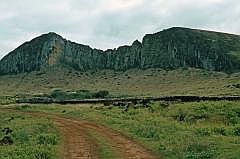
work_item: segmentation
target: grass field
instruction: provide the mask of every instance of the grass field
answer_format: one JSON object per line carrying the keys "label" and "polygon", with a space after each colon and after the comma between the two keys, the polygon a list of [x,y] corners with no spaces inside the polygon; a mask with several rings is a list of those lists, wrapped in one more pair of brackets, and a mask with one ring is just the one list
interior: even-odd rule
{"label": "grass field", "polygon": [[[132,137],[156,153],[164,158],[175,159],[204,159],[208,158],[227,159],[237,159],[240,155],[240,102],[234,102],[223,101],[219,102],[204,102],[182,103],[171,103],[161,102],[153,103],[150,108],[134,107],[128,109],[124,108],[110,106],[104,107],[100,105],[37,105],[30,107],[30,110],[59,114],[63,116],[80,119],[84,119],[107,125],[108,126],[125,134]],[[107,156],[111,155],[111,149],[109,151],[101,152]],[[104,138],[99,137],[98,140],[104,141]],[[24,109],[21,107],[17,106],[16,109]],[[106,149],[109,145],[103,145]]]}
{"label": "grass field", "polygon": [[240,88],[238,88],[236,84],[240,84],[240,74],[229,74],[193,69],[181,69],[169,71],[159,69],[137,70],[135,69],[124,72],[115,72],[108,70],[96,72],[87,72],[83,73],[65,69],[56,68],[56,69],[38,72],[34,72],[26,74],[0,76],[0,96],[12,95],[48,93],[57,88],[74,91],[75,90],[88,90],[93,91],[106,90],[115,95],[145,96],[155,96],[178,95],[240,95]]}
{"label": "grass field", "polygon": [[[19,111],[43,111],[49,113],[54,113],[64,117],[89,120],[95,123],[103,124],[124,134],[133,138],[158,155],[168,159],[236,159],[240,157],[240,102],[218,101],[220,102],[197,102],[187,103],[157,102],[153,103],[147,108],[140,105],[133,106],[129,108],[98,105],[59,105],[55,104],[47,105],[43,105],[39,104],[18,106],[14,107]],[[192,69],[181,69],[170,71],[157,69],[139,70],[130,70],[126,72],[115,72],[107,70],[99,72],[88,72],[82,73],[71,70],[61,69],[57,68],[52,70],[15,75],[0,76],[0,105],[14,104],[16,97],[28,95],[36,95],[46,93],[50,94],[55,90],[71,91],[88,90],[92,92],[97,92],[101,90],[109,91],[110,95],[117,96],[149,96],[186,95],[240,95],[240,74],[229,74]],[[13,140],[13,144],[0,146],[0,159],[55,159],[59,158],[60,141],[61,141],[58,130],[54,126],[52,120],[41,118],[37,119],[30,116],[11,112],[7,113],[3,113],[0,108],[0,129],[9,128],[14,132],[6,135]],[[119,158],[119,154],[113,149],[112,145],[106,137],[95,131],[88,131],[88,135],[97,142],[99,150],[99,156],[104,159]],[[4,132],[0,133],[0,140],[6,136]]]}
{"label": "grass field", "polygon": [[[39,118],[34,118],[30,116],[19,113],[10,112],[2,111],[0,108],[0,120],[1,118],[0,127],[0,141],[4,138],[8,138],[8,143],[0,144],[0,159],[60,159],[59,153],[60,155],[59,150],[61,141],[58,132],[53,124],[49,119]],[[5,131],[10,130],[8,133]]]}

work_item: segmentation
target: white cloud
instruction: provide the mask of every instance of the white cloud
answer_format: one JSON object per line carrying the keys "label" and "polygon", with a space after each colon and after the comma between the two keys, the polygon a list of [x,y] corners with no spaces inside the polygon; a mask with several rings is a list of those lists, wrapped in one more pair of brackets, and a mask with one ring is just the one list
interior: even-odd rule
{"label": "white cloud", "polygon": [[140,5],[143,4],[144,1],[142,0],[103,0],[105,1],[101,1],[99,8],[104,11],[122,11],[130,9]]}
{"label": "white cloud", "polygon": [[116,47],[125,44],[130,44],[133,40],[137,39],[141,40],[144,34],[156,32],[169,27],[176,26],[180,26],[221,31],[240,34],[240,0],[234,0],[159,0],[84,0],[22,0],[2,0],[0,3],[0,58],[7,53],[15,48],[22,43],[40,34],[52,31],[57,32],[68,39],[94,47],[103,49]]}

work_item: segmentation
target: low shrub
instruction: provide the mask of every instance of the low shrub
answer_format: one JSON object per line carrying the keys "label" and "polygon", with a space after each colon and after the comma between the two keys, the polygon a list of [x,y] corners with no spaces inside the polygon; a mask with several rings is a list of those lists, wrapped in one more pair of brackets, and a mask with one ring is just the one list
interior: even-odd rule
{"label": "low shrub", "polygon": [[12,137],[8,136],[4,136],[0,141],[0,146],[3,145],[12,145],[13,144],[13,140]]}
{"label": "low shrub", "polygon": [[65,100],[66,98],[66,92],[60,89],[56,89],[55,91],[54,89],[50,95],[50,97],[61,101],[61,100]]}
{"label": "low shrub", "polygon": [[96,98],[106,98],[109,94],[109,92],[105,90],[101,91],[99,91],[95,93],[93,93],[93,96]]}
{"label": "low shrub", "polygon": [[233,134],[236,136],[240,136],[240,126],[237,126],[233,128]]}
{"label": "low shrub", "polygon": [[196,134],[202,136],[208,136],[212,133],[211,132],[209,128],[197,128],[195,131]]}
{"label": "low shrub", "polygon": [[35,152],[34,157],[36,159],[51,159],[51,153],[46,150],[40,150],[42,149],[38,150],[39,151]]}
{"label": "low shrub", "polygon": [[240,123],[240,113],[239,113],[235,111],[231,111],[227,112],[227,114],[225,116],[227,120],[230,124],[235,124],[233,125]]}
{"label": "low shrub", "polygon": [[29,142],[30,138],[28,133],[24,130],[19,130],[19,131],[13,134],[14,138],[21,144],[26,144],[24,143]]}
{"label": "low shrub", "polygon": [[144,138],[149,138],[149,139],[151,138],[155,140],[158,140],[159,138],[159,134],[158,136],[159,131],[156,127],[150,126],[146,126],[142,127],[137,127],[134,129],[134,133],[138,136],[140,136]]}
{"label": "low shrub", "polygon": [[193,143],[189,145],[188,144],[186,155],[185,153],[185,158],[188,159],[209,159],[214,158],[215,150],[214,145],[203,143],[205,144],[201,143],[195,142]]}
{"label": "low shrub", "polygon": [[49,145],[47,144],[52,145],[56,145],[58,142],[57,136],[52,134],[40,134],[42,135],[38,135],[37,138],[37,143],[41,145],[44,144],[45,145]]}
{"label": "low shrub", "polygon": [[175,119],[181,122],[181,121],[185,121],[186,116],[187,114],[183,111],[180,109],[175,117]]}
{"label": "low shrub", "polygon": [[213,128],[213,130],[212,130],[214,134],[219,135],[227,136],[225,135],[227,135],[226,130],[224,127],[216,127],[218,128]]}
{"label": "low shrub", "polygon": [[27,105],[23,105],[21,106],[17,106],[16,109],[19,110],[28,110],[32,108],[31,106]]}
{"label": "low shrub", "polygon": [[51,93],[50,97],[56,100],[62,101],[66,100],[79,99],[83,99],[100,98],[107,98],[105,97],[109,96],[109,92],[104,90],[101,90],[97,92],[91,92],[87,90],[81,90],[74,92],[68,92],[61,90],[55,90]]}

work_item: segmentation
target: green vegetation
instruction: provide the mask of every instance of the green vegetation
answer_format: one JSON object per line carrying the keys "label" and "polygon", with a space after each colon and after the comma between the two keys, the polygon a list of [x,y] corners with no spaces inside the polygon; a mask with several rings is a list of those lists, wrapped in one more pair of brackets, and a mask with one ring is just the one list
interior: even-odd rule
{"label": "green vegetation", "polygon": [[71,91],[65,91],[61,89],[55,89],[49,94],[33,95],[35,96],[30,95],[19,97],[18,98],[16,101],[16,102],[23,103],[49,103],[53,101],[62,102],[60,101],[75,100],[91,99],[102,98],[107,98],[112,97],[114,96],[110,96],[109,92],[107,91],[102,90],[97,92],[91,92],[87,90]]}
{"label": "green vegetation", "polygon": [[131,136],[148,147],[161,156],[171,159],[205,159],[209,158],[228,159],[237,159],[240,155],[240,102],[234,102],[222,101],[220,102],[204,102],[182,103],[177,103],[159,102],[151,104],[150,107],[142,107],[141,105],[137,105],[134,107],[119,107],[96,105],[82,107],[71,105],[62,106],[58,105],[41,105],[32,107],[32,110],[44,111],[63,115],[69,117],[91,120],[95,122],[102,123],[122,132],[127,135]]}
{"label": "green vegetation", "polygon": [[71,91],[65,91],[60,89],[56,89],[52,91],[49,97],[53,99],[59,100],[59,101],[75,99],[75,100],[78,99],[83,99],[100,98],[107,98],[109,96],[109,92],[104,90],[103,90],[96,92],[91,92],[88,90],[83,90],[73,91],[75,92]]}
{"label": "green vegetation", "polygon": [[79,90],[88,90],[91,92],[96,92],[104,89],[110,92],[114,96],[120,96],[124,95],[135,96],[156,96],[179,95],[240,95],[240,89],[232,85],[239,84],[240,78],[240,73],[231,74],[186,68],[168,71],[167,70],[155,69],[140,70],[136,69],[129,70],[125,72],[116,72],[108,70],[99,71],[94,73],[88,72],[84,72],[70,71],[66,69],[57,69],[55,70],[50,70],[38,72],[33,72],[26,74],[10,75],[0,76],[0,96],[8,95],[13,96],[17,95],[20,96],[26,94],[31,95],[51,94],[52,90],[58,88],[65,91],[71,91],[75,92]]}
{"label": "green vegetation", "polygon": [[[45,119],[40,117],[36,118],[26,115],[12,112],[0,111],[0,120],[1,118],[0,127],[0,159],[59,159],[58,152],[60,142],[60,138],[58,133],[53,124],[49,119]],[[27,107],[23,105],[22,109],[27,109]]]}
{"label": "green vegetation", "polygon": [[15,103],[15,97],[11,96],[0,96],[0,105],[11,104]]}

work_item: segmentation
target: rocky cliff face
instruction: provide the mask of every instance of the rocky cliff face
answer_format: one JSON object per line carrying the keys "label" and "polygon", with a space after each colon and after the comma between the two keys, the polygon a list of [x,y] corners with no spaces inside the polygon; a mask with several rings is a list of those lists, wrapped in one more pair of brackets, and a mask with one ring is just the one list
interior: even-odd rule
{"label": "rocky cliff face", "polygon": [[60,36],[54,33],[45,34],[26,43],[16,49],[3,58],[0,63],[0,73],[3,74],[29,72],[57,65],[69,66],[81,71],[105,69],[111,69],[119,71],[124,71],[128,69],[135,68],[143,69],[150,68],[154,68],[173,69],[181,67],[192,67],[215,71],[235,72],[240,70],[240,36],[228,34],[205,31],[183,28],[172,28],[153,34],[149,34],[144,37],[142,43],[135,40],[131,46],[122,46],[116,49],[111,49],[104,51],[92,48],[88,46],[75,43],[64,39]]}
{"label": "rocky cliff face", "polygon": [[50,33],[41,36],[32,40],[33,41],[27,42],[25,43],[13,51],[11,52],[0,61],[0,74],[18,73],[35,71],[40,70],[43,68],[50,66],[57,61],[60,55],[63,48],[62,46],[64,45],[64,40],[58,35],[54,33]]}
{"label": "rocky cliff face", "polygon": [[154,34],[144,36],[142,47],[142,62],[141,66],[149,68],[154,67],[168,68],[172,69],[180,67],[191,67],[198,68],[215,71],[221,71],[230,72],[235,71],[240,69],[240,60],[235,57],[240,56],[240,36],[232,35],[228,34],[205,31],[189,29],[185,28],[173,28]]}

